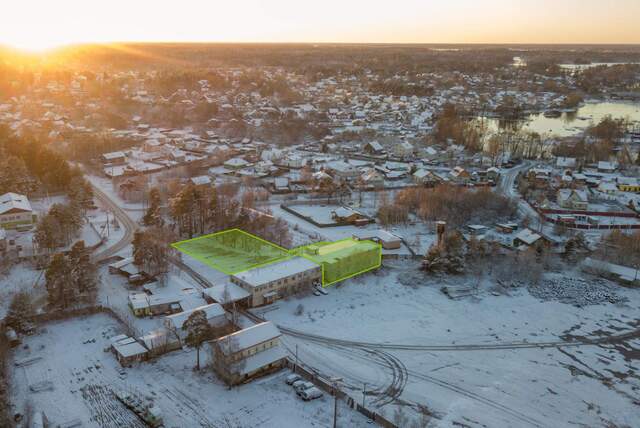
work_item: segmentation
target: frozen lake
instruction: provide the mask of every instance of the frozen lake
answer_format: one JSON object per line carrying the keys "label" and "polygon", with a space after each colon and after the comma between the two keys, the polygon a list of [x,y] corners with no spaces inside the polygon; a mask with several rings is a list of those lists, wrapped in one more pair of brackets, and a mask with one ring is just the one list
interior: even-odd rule
{"label": "frozen lake", "polygon": [[518,121],[507,121],[495,118],[486,118],[490,130],[495,131],[499,129],[504,129],[508,127],[516,127],[521,125],[523,130],[536,132],[540,134],[555,135],[561,137],[571,136],[583,132],[586,128],[592,124],[596,124],[607,115],[611,115],[614,118],[627,118],[633,121],[640,121],[640,104],[636,103],[624,102],[607,101],[605,102],[595,102],[587,103],[579,108],[576,112],[566,113],[562,113],[560,117],[554,118],[549,118],[541,114],[529,115],[526,119]]}

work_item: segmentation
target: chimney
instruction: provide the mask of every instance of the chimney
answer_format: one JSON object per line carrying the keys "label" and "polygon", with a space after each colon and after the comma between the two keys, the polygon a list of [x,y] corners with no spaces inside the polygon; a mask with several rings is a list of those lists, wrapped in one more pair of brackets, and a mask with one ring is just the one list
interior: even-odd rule
{"label": "chimney", "polygon": [[437,245],[440,246],[443,244],[445,232],[446,230],[446,222],[444,221],[437,221],[436,223],[437,241]]}

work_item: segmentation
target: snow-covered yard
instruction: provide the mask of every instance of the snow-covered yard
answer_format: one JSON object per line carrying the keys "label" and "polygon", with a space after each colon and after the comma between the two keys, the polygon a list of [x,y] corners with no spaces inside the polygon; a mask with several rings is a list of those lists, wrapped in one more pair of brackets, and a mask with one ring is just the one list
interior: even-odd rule
{"label": "snow-covered yard", "polygon": [[[15,406],[14,412],[24,412],[27,405],[34,411],[43,411],[54,425],[77,420],[85,427],[142,427],[139,420],[113,397],[113,391],[123,390],[136,393],[151,400],[162,410],[166,427],[330,427],[333,419],[333,399],[327,395],[313,402],[304,402],[297,397],[291,387],[285,384],[284,378],[289,372],[285,370],[254,382],[229,390],[211,373],[206,370],[199,373],[192,371],[195,360],[195,351],[176,351],[155,361],[124,369],[120,367],[113,355],[105,350],[109,345],[109,338],[123,330],[118,322],[103,314],[47,324],[36,335],[26,338],[24,345],[16,350],[13,361],[20,363],[36,358],[31,364],[12,368],[12,395]],[[360,427],[368,426],[366,419],[359,414],[347,409],[342,402],[339,409],[339,426]],[[30,386],[40,387],[41,392],[31,392]]]}
{"label": "snow-covered yard", "polygon": [[[451,426],[454,422],[474,426],[508,427],[513,426],[605,426],[610,422],[620,426],[634,426],[640,418],[640,379],[636,370],[640,356],[640,341],[637,337],[626,344],[605,344],[594,346],[480,350],[433,350],[361,349],[317,342],[286,336],[285,342],[290,349],[297,349],[301,361],[320,370],[325,376],[342,376],[355,397],[361,397],[365,381],[370,392],[365,399],[374,406],[381,403],[389,417],[395,408],[381,399],[379,393],[391,384],[403,388],[399,402],[414,420],[421,404],[435,413],[434,426]],[[586,336],[605,336],[640,327],[640,290],[626,289],[610,284],[616,294],[627,299],[626,303],[593,305],[580,308],[555,301],[541,301],[530,295],[526,288],[512,289],[508,295],[496,295],[489,290],[491,284],[482,284],[477,296],[452,301],[439,290],[442,285],[459,285],[465,278],[450,277],[445,280],[426,278],[403,285],[398,279],[415,275],[415,267],[399,263],[383,269],[379,274],[367,274],[329,290],[329,296],[315,296],[279,302],[258,312],[279,325],[314,334],[347,340],[393,344],[434,345],[455,345],[561,341]],[[401,362],[393,368],[388,355]],[[298,305],[305,307],[302,315],[295,315]],[[405,379],[398,381],[398,372],[404,372]]]}

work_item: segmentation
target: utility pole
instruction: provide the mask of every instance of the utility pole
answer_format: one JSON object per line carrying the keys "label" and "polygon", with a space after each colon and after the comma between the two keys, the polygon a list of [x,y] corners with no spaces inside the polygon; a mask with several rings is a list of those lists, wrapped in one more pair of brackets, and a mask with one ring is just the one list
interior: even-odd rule
{"label": "utility pole", "polygon": [[367,386],[366,381],[363,386],[363,392],[362,407],[365,408],[365,404],[366,390],[366,384]]}
{"label": "utility pole", "polygon": [[294,373],[296,373],[298,364],[298,344],[296,344],[295,347],[295,358]]}
{"label": "utility pole", "polygon": [[337,395],[338,389],[338,382],[342,381],[342,378],[334,378],[330,379],[332,383],[334,398],[334,407],[333,424],[333,428],[337,428],[337,421],[338,403],[338,399]]}
{"label": "utility pole", "polygon": [[337,385],[334,381],[333,387],[334,399],[334,407],[333,424],[333,428],[337,428]]}

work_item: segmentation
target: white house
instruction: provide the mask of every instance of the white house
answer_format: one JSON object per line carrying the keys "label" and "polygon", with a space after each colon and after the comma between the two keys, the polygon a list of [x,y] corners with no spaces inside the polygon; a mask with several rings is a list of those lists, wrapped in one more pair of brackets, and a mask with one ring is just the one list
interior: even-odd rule
{"label": "white house", "polygon": [[405,158],[413,156],[414,152],[414,148],[412,144],[406,141],[396,144],[393,148],[393,154],[398,157],[401,158]]}
{"label": "white house", "polygon": [[225,313],[225,311],[220,304],[216,303],[210,304],[167,316],[164,319],[164,327],[170,332],[176,334],[181,341],[186,337],[187,332],[183,330],[184,324],[193,313],[197,311],[203,311],[205,314],[209,325],[213,327],[224,327],[228,322]]}
{"label": "white house", "polygon": [[277,327],[271,322],[263,322],[223,337],[217,340],[215,346],[215,362],[214,367],[219,376],[228,384],[236,384],[244,382],[254,377],[280,369],[284,364],[286,357],[286,351],[280,345],[281,334]]}
{"label": "white house", "polygon": [[15,228],[21,226],[32,225],[35,221],[31,204],[26,196],[14,193],[6,193],[0,197],[0,227],[7,229]]}
{"label": "white house", "polygon": [[557,202],[562,208],[580,210],[586,210],[588,207],[588,198],[587,194],[585,190],[575,189],[560,189],[557,194]]}

